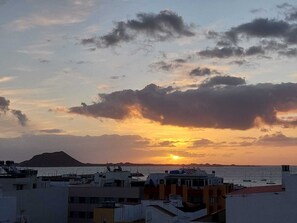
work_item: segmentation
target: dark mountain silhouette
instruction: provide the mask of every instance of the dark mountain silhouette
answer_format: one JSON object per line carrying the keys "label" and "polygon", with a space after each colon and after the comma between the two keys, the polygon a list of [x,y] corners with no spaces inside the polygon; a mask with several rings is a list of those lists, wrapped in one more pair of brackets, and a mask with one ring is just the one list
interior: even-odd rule
{"label": "dark mountain silhouette", "polygon": [[86,165],[73,158],[69,155],[62,151],[58,152],[49,153],[45,153],[38,155],[32,156],[34,157],[29,160],[27,160],[20,163],[20,166],[35,167],[69,167],[78,166],[82,166]]}

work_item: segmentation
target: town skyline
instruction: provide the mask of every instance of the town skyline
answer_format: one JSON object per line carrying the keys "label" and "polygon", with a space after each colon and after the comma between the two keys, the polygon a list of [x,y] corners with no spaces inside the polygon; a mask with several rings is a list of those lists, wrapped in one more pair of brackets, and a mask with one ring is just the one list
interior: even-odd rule
{"label": "town skyline", "polygon": [[105,0],[21,1],[0,0],[1,29],[0,116],[0,145],[1,157],[19,162],[29,159],[34,155],[46,152],[64,151],[84,163],[115,163],[119,162],[169,164],[208,163],[246,165],[275,165],[284,164],[297,165],[297,137],[296,133],[297,117],[297,5],[292,1],[265,0],[255,1],[185,1],[171,0],[161,1],[129,0],[109,1]]}

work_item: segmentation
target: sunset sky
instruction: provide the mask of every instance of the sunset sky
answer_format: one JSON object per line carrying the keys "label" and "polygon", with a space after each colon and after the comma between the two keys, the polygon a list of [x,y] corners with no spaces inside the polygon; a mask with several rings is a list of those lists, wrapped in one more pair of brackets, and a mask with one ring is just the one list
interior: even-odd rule
{"label": "sunset sky", "polygon": [[24,0],[20,1],[0,0],[0,145],[1,159],[22,161],[44,152],[64,151],[80,161],[94,163],[119,162],[150,163],[176,163],[180,164],[197,163],[246,164],[276,165],[283,164],[297,165],[297,1],[259,0],[244,1],[240,0],[52,0]]}

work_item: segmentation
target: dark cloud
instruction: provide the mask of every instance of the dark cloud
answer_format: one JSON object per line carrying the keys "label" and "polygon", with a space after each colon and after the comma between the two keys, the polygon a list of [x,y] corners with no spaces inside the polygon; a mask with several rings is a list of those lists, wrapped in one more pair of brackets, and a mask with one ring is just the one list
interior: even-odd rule
{"label": "dark cloud", "polygon": [[229,31],[225,33],[227,38],[235,43],[239,40],[238,39],[239,35],[244,35],[248,37],[267,38],[280,38],[284,41],[289,44],[296,44],[297,42],[297,25],[295,24],[291,24],[285,21],[281,20],[270,19],[264,18],[258,18],[260,19],[256,19],[251,22],[239,25],[239,26],[231,28]]}
{"label": "dark cloud", "polygon": [[187,62],[187,60],[179,58],[180,59],[175,59],[174,62],[179,63],[183,63]]}
{"label": "dark cloud", "polygon": [[229,47],[233,44],[229,41],[223,40],[220,40],[215,44],[219,47]]}
{"label": "dark cloud", "polygon": [[206,67],[198,67],[190,71],[189,75],[192,76],[207,76],[213,74],[220,74],[220,72],[216,71],[218,70],[208,68]]}
{"label": "dark cloud", "polygon": [[206,147],[214,144],[215,143],[210,140],[206,139],[200,139],[193,141],[191,148],[192,147]]}
{"label": "dark cloud", "polygon": [[209,39],[216,39],[220,37],[220,34],[219,33],[212,30],[211,30],[206,33],[206,37]]}
{"label": "dark cloud", "polygon": [[244,65],[248,63],[246,60],[234,60],[236,61],[232,61],[229,63],[233,64],[240,65],[238,66]]}
{"label": "dark cloud", "polygon": [[283,3],[279,5],[277,5],[278,10],[279,9],[289,8],[293,6],[292,5],[288,3]]}
{"label": "dark cloud", "polygon": [[151,65],[151,67],[152,67],[158,70],[170,71],[179,66],[180,65],[177,65],[173,63],[162,61],[158,61],[160,62],[157,62]]}
{"label": "dark cloud", "polygon": [[20,125],[25,126],[28,121],[28,119],[26,115],[24,114],[19,110],[11,109],[9,108],[10,102],[10,101],[5,98],[0,96],[0,117],[2,113],[3,114],[6,114],[6,112],[10,112],[11,114],[17,118]]}
{"label": "dark cloud", "polygon": [[186,62],[186,60],[180,59],[175,59],[177,60],[167,61],[159,61],[154,63],[149,66],[153,68],[153,69],[166,71],[170,71],[177,68],[182,66],[182,64]]}
{"label": "dark cloud", "polygon": [[261,136],[255,144],[257,145],[274,146],[272,147],[279,146],[296,146],[297,144],[297,138],[295,137],[288,137],[283,134],[279,132],[271,135],[266,135],[262,137]]}
{"label": "dark cloud", "polygon": [[292,21],[296,21],[297,19],[297,9],[295,9],[295,11],[289,14],[286,18],[287,20]]}
{"label": "dark cloud", "polygon": [[40,132],[45,133],[55,134],[59,133],[63,133],[64,131],[60,129],[42,129],[44,130],[40,130]]}
{"label": "dark cloud", "polygon": [[258,55],[261,54],[265,54],[265,53],[264,49],[260,46],[251,46],[253,47],[249,47],[246,51],[245,54],[248,56]]}
{"label": "dark cloud", "polygon": [[15,110],[11,109],[10,112],[17,118],[20,125],[25,126],[27,124],[28,120],[27,116],[24,114],[19,110]]}
{"label": "dark cloud", "polygon": [[113,46],[117,45],[122,42],[128,42],[135,39],[140,33],[146,38],[150,40],[157,41],[163,41],[168,40],[174,38],[179,38],[183,36],[193,36],[194,34],[191,30],[189,26],[184,23],[182,17],[173,12],[168,10],[164,10],[157,14],[151,13],[141,13],[137,14],[137,19],[128,20],[126,21],[116,22],[114,27],[112,31],[106,35],[81,40],[81,44],[96,44],[97,47],[106,47]]}
{"label": "dark cloud", "polygon": [[[85,45],[90,44],[95,44],[96,42],[96,37],[93,37],[91,38],[82,39],[81,41],[81,44]],[[94,49],[95,51],[95,48]]]}
{"label": "dark cloud", "polygon": [[165,140],[167,141],[162,141],[156,144],[152,145],[152,147],[175,147],[174,143],[178,142],[176,141],[171,141]]}
{"label": "dark cloud", "polygon": [[261,41],[260,42],[262,46],[265,50],[275,51],[278,50],[285,49],[289,46],[287,44],[273,40],[267,40],[265,39]]}
{"label": "dark cloud", "polygon": [[0,114],[9,110],[9,107],[10,101],[5,98],[0,96]]}
{"label": "dark cloud", "polygon": [[39,59],[39,62],[42,63],[49,63],[50,61],[46,59]]}
{"label": "dark cloud", "polygon": [[110,77],[111,79],[116,80],[121,79],[126,77],[126,75],[114,75]]}
{"label": "dark cloud", "polygon": [[265,53],[265,49],[261,46],[252,46],[248,48],[245,50],[244,48],[237,46],[226,46],[224,47],[217,47],[210,49],[203,50],[198,52],[197,54],[200,56],[210,58],[223,58],[238,57],[251,56],[260,55],[264,55]]}
{"label": "dark cloud", "polygon": [[259,9],[253,9],[249,11],[252,13],[258,13],[265,12],[265,9],[261,8],[257,8]]}
{"label": "dark cloud", "polygon": [[224,47],[220,48],[216,47],[212,49],[208,49],[200,51],[198,53],[199,56],[211,58],[221,58],[236,57],[243,56],[244,54],[244,49],[240,47]]}
{"label": "dark cloud", "polygon": [[189,127],[197,127],[220,128],[238,129],[242,130],[251,128],[261,125],[258,123],[264,123],[267,125],[282,125],[285,123],[293,126],[297,125],[296,121],[288,121],[280,120],[277,116],[277,112],[288,112],[297,108],[297,83],[290,83],[272,84],[268,83],[266,84],[229,86],[223,86],[219,88],[205,87],[184,91],[173,91],[173,87],[162,88],[152,84],[147,86],[141,90],[127,90],[119,91],[108,94],[99,94],[101,100],[94,104],[70,108],[68,112],[97,118],[102,117],[121,120],[129,117],[134,114],[136,108],[142,117],[158,122],[164,125],[171,125]]}
{"label": "dark cloud", "polygon": [[285,17],[286,20],[289,21],[293,21],[297,20],[297,7],[287,3],[284,3],[280,5],[277,5],[277,8],[283,10]]}
{"label": "dark cloud", "polygon": [[279,55],[283,56],[292,57],[296,57],[297,55],[297,48],[290,48],[288,49],[279,51],[279,53],[278,51]]}
{"label": "dark cloud", "polygon": [[228,76],[216,76],[207,79],[199,86],[202,87],[211,87],[223,85],[232,86],[242,85],[246,84],[246,80],[240,77]]}

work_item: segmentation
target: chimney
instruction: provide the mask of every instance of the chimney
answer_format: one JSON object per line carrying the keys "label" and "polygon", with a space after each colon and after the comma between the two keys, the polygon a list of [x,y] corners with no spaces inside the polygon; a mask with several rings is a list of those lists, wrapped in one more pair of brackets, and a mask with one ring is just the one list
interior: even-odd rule
{"label": "chimney", "polygon": [[282,165],[282,189],[285,190],[286,188],[286,184],[285,186],[286,182],[286,177],[287,179],[290,175],[290,166],[288,165]]}

